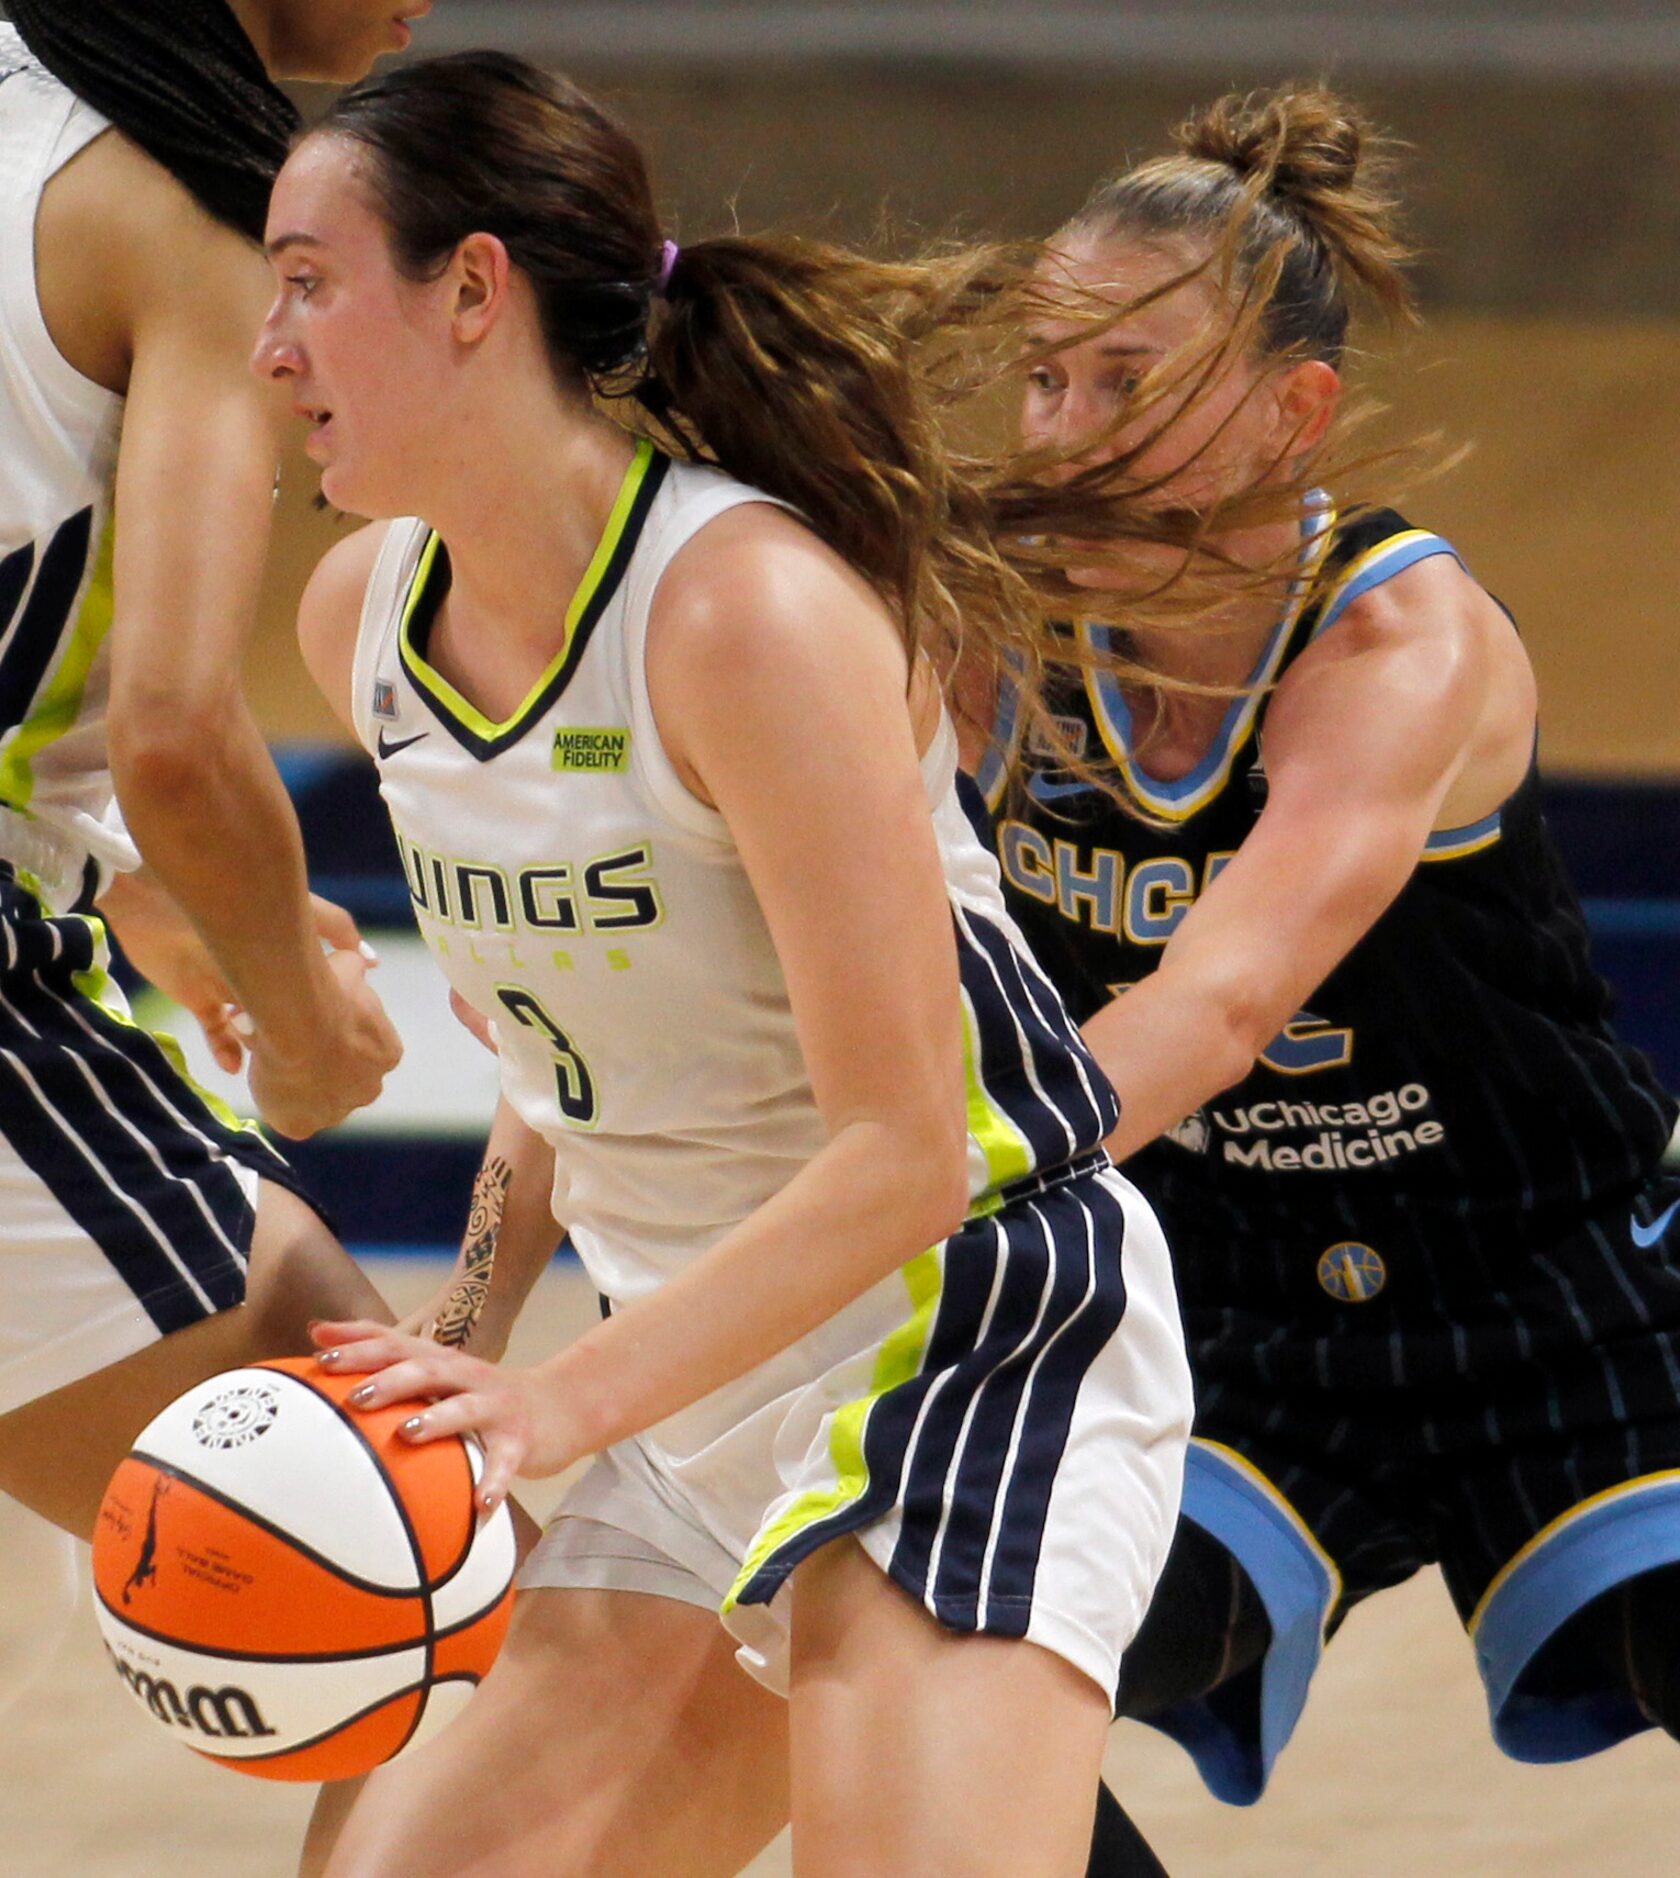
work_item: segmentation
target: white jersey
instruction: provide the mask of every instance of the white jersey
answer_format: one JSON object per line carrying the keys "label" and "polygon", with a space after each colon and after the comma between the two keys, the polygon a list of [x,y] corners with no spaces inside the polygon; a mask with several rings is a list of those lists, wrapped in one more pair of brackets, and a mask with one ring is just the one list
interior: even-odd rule
{"label": "white jersey", "polygon": [[[421,521],[392,524],[368,586],[352,691],[359,734],[378,764],[420,928],[456,990],[497,1024],[505,1092],[524,1119],[556,1148],[555,1206],[599,1291],[616,1304],[644,1295],[777,1192],[825,1142],[772,939],[724,819],[684,787],[661,744],[645,678],[645,638],[656,584],[677,553],[715,516],[763,496],[712,469],[677,464],[639,445],[603,540],[569,613],[564,648],[510,720],[489,723],[426,662],[427,631],[448,579],[447,553]],[[1096,1153],[1117,1114],[1113,1096],[1003,909],[995,862],[958,801],[954,735],[944,720],[922,766],[961,954],[968,1047],[971,1190],[976,1214]],[[731,1391],[745,1414],[868,1335],[837,1321]],[[878,1309],[901,1316],[903,1284],[884,1286]],[[841,1319],[877,1309],[868,1297]]]}
{"label": "white jersey", "polygon": [[75,899],[89,855],[107,866],[133,867],[138,857],[114,820],[105,723],[109,685],[108,635],[111,621],[108,522],[122,400],[74,371],[53,344],[39,304],[34,263],[36,222],[43,190],[50,179],[108,126],[39,65],[12,27],[0,23],[0,857],[35,876],[55,905]]}

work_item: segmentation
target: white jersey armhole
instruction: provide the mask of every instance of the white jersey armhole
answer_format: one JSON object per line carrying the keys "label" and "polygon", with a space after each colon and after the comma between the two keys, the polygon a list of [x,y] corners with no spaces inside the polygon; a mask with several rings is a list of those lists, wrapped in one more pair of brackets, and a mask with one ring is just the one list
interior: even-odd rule
{"label": "white jersey armhole", "polygon": [[[626,598],[624,639],[632,736],[630,757],[654,803],[682,830],[733,846],[726,819],[689,789],[671,760],[659,732],[647,680],[646,651],[651,609],[660,579],[683,548],[711,521],[737,507],[756,502],[793,512],[785,502],[719,476],[716,486],[693,494],[645,535],[636,555]],[[672,474],[684,475],[686,466],[676,465]]]}
{"label": "white jersey armhole", "polygon": [[389,523],[364,594],[353,657],[351,681],[351,717],[357,739],[370,754],[376,754],[378,729],[374,713],[375,677],[386,650],[399,633],[404,618],[406,594],[431,531],[424,522],[409,518]]}
{"label": "white jersey armhole", "polygon": [[[81,373],[65,357],[52,337],[40,300],[36,261],[38,216],[46,185],[110,126],[107,120],[48,75],[19,47],[26,64],[8,75],[11,81],[37,87],[42,98],[35,119],[21,138],[15,130],[7,139],[13,168],[0,179],[0,252],[14,258],[0,273],[0,295],[7,332],[38,392],[62,423],[95,427],[105,421],[118,396]],[[15,139],[22,143],[26,161],[19,163]]]}

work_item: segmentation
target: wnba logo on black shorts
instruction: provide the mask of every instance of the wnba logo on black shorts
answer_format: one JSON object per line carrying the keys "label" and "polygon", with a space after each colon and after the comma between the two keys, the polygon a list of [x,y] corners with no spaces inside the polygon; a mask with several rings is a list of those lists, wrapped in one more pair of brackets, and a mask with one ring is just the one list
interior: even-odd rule
{"label": "wnba logo on black shorts", "polygon": [[1387,1274],[1385,1261],[1374,1248],[1359,1242],[1341,1242],[1325,1251],[1318,1262],[1317,1277],[1322,1289],[1338,1301],[1353,1303],[1368,1301],[1385,1287]]}

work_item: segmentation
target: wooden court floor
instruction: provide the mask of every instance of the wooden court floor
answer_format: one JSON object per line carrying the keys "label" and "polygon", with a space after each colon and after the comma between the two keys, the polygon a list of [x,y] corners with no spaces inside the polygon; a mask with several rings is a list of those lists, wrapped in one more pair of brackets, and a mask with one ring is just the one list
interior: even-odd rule
{"label": "wooden court floor", "polygon": [[[1537,1770],[1506,1761],[1492,1746],[1470,1654],[1440,1584],[1431,1574],[1356,1611],[1328,1655],[1301,1727],[1263,1803],[1241,1812],[1208,1799],[1178,1748],[1132,1724],[1115,1730],[1107,1769],[1176,1878],[1652,1878],[1680,1871],[1680,1747],[1650,1734],[1590,1762]],[[307,1808],[306,1793],[218,1771],[160,1737],[134,1712],[105,1663],[84,1595],[67,1636],[23,1697],[0,1720],[0,1878],[287,1878]],[[533,1357],[579,1331],[593,1314],[593,1299],[574,1268],[547,1278],[531,1304],[515,1353]],[[401,1309],[437,1282],[439,1266],[381,1261],[374,1276]],[[19,1600],[0,1577],[0,1660],[21,1644]],[[791,1870],[783,1842],[751,1866],[751,1878],[781,1878]],[[0,1520],[0,1546],[16,1523]]]}

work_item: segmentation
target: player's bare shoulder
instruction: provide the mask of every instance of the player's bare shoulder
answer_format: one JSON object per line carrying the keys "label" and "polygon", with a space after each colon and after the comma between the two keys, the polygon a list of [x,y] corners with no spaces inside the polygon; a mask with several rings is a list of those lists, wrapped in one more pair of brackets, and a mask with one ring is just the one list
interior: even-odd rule
{"label": "player's bare shoulder", "polygon": [[229,321],[253,331],[267,301],[267,275],[255,246],[208,214],[169,172],[118,130],[106,130],[69,161],[44,187],[37,221],[37,292],[49,332],[61,353],[82,375],[116,393],[127,392],[138,324],[160,308],[174,308],[212,335]]}
{"label": "player's bare shoulder", "polygon": [[778,644],[789,651],[856,634],[889,646],[900,642],[882,600],[853,568],[796,516],[770,502],[749,502],[733,507],[706,524],[675,556],[655,592],[650,612],[649,658],[662,665],[716,662],[739,656],[763,660]]}

